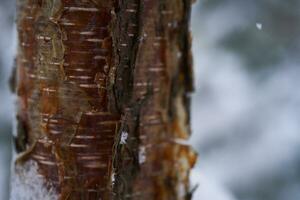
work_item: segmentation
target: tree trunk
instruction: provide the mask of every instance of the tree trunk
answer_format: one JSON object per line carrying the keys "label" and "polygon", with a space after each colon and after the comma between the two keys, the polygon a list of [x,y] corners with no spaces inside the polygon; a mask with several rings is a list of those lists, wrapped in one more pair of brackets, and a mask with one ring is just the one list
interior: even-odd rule
{"label": "tree trunk", "polygon": [[195,161],[195,154],[186,142],[190,134],[189,109],[190,93],[192,89],[192,78],[189,27],[191,0],[19,0],[17,25],[19,34],[19,49],[17,59],[17,80],[16,89],[18,97],[16,140],[17,155],[12,183],[12,199],[41,199],[82,200],[114,199],[181,200],[190,199],[189,172]]}

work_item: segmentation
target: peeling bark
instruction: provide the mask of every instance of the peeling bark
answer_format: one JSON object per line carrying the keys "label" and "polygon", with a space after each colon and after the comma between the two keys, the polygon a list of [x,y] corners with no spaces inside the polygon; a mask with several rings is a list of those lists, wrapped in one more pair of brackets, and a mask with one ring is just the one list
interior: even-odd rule
{"label": "peeling bark", "polygon": [[192,78],[189,27],[191,0],[109,0],[105,1],[95,0],[18,0],[18,15],[19,49],[17,59],[17,78],[18,110],[17,114],[18,124],[18,134],[16,140],[16,145],[19,155],[16,162],[16,175],[21,166],[29,162],[37,162],[38,172],[57,194],[59,200],[138,199],[185,200],[191,198],[188,178],[190,169],[195,164],[196,155],[186,143],[190,133],[189,110],[189,94],[192,90]]}

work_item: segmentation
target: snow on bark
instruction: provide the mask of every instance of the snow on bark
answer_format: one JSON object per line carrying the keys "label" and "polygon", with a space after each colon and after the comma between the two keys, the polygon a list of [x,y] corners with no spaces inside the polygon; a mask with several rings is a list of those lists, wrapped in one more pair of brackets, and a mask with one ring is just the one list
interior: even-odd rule
{"label": "snow on bark", "polygon": [[126,144],[126,141],[128,137],[128,133],[125,131],[124,130],[121,134],[120,144]]}
{"label": "snow on bark", "polygon": [[15,169],[13,172],[11,179],[11,189],[10,200],[41,200],[39,199],[48,200],[54,200],[58,199],[58,196],[55,191],[51,186],[47,184],[46,179],[38,173],[38,165],[36,162],[32,161],[28,161],[23,165],[17,165]]}

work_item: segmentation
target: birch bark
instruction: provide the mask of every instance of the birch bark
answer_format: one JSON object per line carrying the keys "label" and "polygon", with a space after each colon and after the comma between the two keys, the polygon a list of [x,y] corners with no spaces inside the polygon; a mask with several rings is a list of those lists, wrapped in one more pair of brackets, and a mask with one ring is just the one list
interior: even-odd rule
{"label": "birch bark", "polygon": [[[192,88],[192,76],[190,46],[189,24],[191,0],[25,0],[18,0],[18,19],[19,47],[17,59],[16,91],[18,96],[16,149],[18,154],[15,164],[12,199],[19,199],[13,195],[20,187],[27,191],[22,199],[35,199],[33,190],[48,191],[50,200],[54,198],[62,200],[137,199],[185,200],[190,198],[189,172],[195,161],[196,155],[186,143],[190,133],[189,105]],[[28,184],[32,176],[33,185],[37,182],[42,189],[38,189]]]}

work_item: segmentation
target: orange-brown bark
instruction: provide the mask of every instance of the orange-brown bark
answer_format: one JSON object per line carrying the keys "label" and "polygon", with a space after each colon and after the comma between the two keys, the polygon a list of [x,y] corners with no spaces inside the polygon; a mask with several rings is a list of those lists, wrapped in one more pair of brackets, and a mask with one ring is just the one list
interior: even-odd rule
{"label": "orange-brown bark", "polygon": [[20,0],[18,21],[19,41],[19,50],[17,60],[17,81],[19,134],[17,140],[17,149],[22,153],[16,165],[32,160],[38,163],[39,172],[57,192],[61,200],[70,199],[74,200],[119,199],[168,199],[172,200],[188,199],[190,190],[188,180],[189,171],[195,161],[195,155],[185,141],[190,135],[189,118],[189,93],[192,89],[190,43],[188,26],[191,2],[187,0],[106,0]]}

